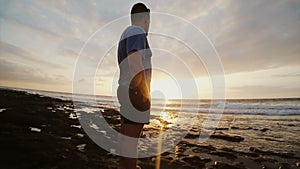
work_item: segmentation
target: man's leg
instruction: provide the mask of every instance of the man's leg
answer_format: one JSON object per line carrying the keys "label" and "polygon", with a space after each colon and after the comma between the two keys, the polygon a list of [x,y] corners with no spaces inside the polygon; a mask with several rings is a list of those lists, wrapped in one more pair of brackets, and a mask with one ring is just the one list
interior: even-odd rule
{"label": "man's leg", "polygon": [[[138,138],[140,137],[144,124],[125,124],[123,118],[121,121],[121,133],[129,137]],[[120,148],[122,152],[127,152],[131,154],[137,154],[137,145],[138,141],[137,139],[134,141],[131,140],[131,141],[124,139],[122,139],[120,144]],[[119,166],[120,169],[135,169],[136,167],[137,158],[120,157]]]}

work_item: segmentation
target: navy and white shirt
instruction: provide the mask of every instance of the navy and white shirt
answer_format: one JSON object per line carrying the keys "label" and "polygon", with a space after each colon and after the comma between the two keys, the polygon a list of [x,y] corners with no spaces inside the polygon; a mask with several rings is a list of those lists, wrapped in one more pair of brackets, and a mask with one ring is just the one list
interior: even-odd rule
{"label": "navy and white shirt", "polygon": [[126,28],[122,34],[118,45],[118,62],[120,70],[120,75],[118,83],[122,86],[129,86],[130,83],[132,79],[132,75],[129,66],[127,57],[130,52],[136,51],[140,52],[140,53],[142,57],[142,63],[144,67],[145,71],[146,79],[149,86],[151,79],[152,66],[151,63],[151,59],[152,53],[150,49],[145,31],[140,27],[138,26],[134,26],[134,25]]}

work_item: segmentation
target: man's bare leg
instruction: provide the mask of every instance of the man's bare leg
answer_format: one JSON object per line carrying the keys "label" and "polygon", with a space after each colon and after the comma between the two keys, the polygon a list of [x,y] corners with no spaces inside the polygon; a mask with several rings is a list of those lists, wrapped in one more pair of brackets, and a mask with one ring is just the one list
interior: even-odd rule
{"label": "man's bare leg", "polygon": [[[139,138],[140,136],[144,125],[142,124],[125,124],[122,118],[121,123],[121,130],[120,130],[122,134],[127,136],[135,138]],[[134,169],[136,168],[137,158],[120,157],[119,165],[119,169]],[[126,152],[128,152],[136,154],[137,152],[137,140],[133,142],[127,143],[126,144],[126,140],[122,140],[122,142],[118,144],[120,144],[121,151]]]}

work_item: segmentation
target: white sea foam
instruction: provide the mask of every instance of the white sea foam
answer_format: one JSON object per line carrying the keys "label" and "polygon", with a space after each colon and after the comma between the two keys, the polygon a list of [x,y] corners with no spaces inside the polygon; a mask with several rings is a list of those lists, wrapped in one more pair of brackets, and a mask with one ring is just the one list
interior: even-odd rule
{"label": "white sea foam", "polygon": [[81,144],[76,146],[79,151],[83,152],[86,146],[86,144]]}
{"label": "white sea foam", "polygon": [[29,127],[29,129],[33,132],[41,132],[41,129],[34,127]]}

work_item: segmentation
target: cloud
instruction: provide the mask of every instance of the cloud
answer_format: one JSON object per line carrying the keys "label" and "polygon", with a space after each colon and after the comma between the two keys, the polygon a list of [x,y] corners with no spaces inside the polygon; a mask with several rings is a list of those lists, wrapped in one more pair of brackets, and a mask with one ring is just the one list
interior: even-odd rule
{"label": "cloud", "polygon": [[1,69],[0,77],[1,81],[14,81],[31,83],[44,84],[48,84],[59,85],[63,84],[66,85],[70,83],[70,81],[65,77],[61,75],[49,73],[42,69],[32,67],[29,65],[7,61],[1,58],[0,61],[0,71]]}
{"label": "cloud", "polygon": [[0,41],[1,52],[1,56],[3,59],[3,57],[20,56],[25,56],[27,57],[32,55],[32,53],[20,47],[18,47],[14,45],[10,44],[6,42]]}
{"label": "cloud", "polygon": [[254,71],[286,66],[294,66],[300,64],[299,56],[300,52],[300,32],[298,28],[300,27],[300,11],[294,7],[300,5],[300,1],[246,1],[232,1],[228,5],[227,10],[223,10],[221,18],[225,20],[220,25],[216,22],[215,26],[223,33],[215,38],[215,44],[223,61],[226,73],[231,73],[245,71]]}
{"label": "cloud", "polygon": [[[188,20],[203,31],[210,38],[218,51],[224,66],[226,74],[241,72],[249,72],[268,69],[290,66],[296,66],[300,64],[299,56],[300,54],[300,13],[296,6],[300,6],[300,2],[292,0],[286,1],[261,1],[257,0],[253,1],[245,1],[194,1],[188,3],[176,1],[172,3],[166,1],[156,8],[160,11],[166,11],[184,18]],[[170,21],[160,22],[160,27],[156,31],[162,30],[166,32],[177,29],[179,35],[191,29],[186,28],[182,28],[182,24],[175,23],[174,26],[170,26]],[[196,36],[186,37],[192,39],[202,48],[206,48],[201,43],[202,39],[195,39]],[[169,44],[169,42],[160,41],[159,43],[163,48]],[[157,20],[152,20],[152,24],[156,24]],[[170,4],[168,7],[166,4]]]}
{"label": "cloud", "polygon": [[286,73],[284,74],[276,74],[272,75],[272,77],[279,78],[284,78],[291,77],[300,78],[300,73]]}
{"label": "cloud", "polygon": [[300,92],[299,88],[290,87],[284,86],[274,86],[254,85],[245,85],[247,86],[231,87],[227,88],[227,97],[232,98],[259,98],[263,96],[267,98],[277,98],[289,96],[290,97],[299,97],[300,93]]}
{"label": "cloud", "polygon": [[[24,33],[29,33],[34,32],[33,34],[47,38],[49,42],[50,41],[52,40],[57,41],[61,39],[61,36],[54,31],[53,31],[49,29],[49,25],[41,25],[41,24],[37,22],[39,21],[33,22],[33,19],[38,17],[38,15],[33,14],[32,11],[26,13],[29,13],[33,16],[28,15],[29,18],[27,19],[18,18],[16,15],[8,13],[5,12],[7,11],[0,11],[0,16],[3,20],[2,19],[3,23],[1,24],[9,24],[13,26],[11,27],[17,28],[23,32]],[[40,18],[44,20],[46,18]],[[36,8],[31,8],[34,9]],[[21,15],[23,14],[18,14]]]}
{"label": "cloud", "polygon": [[55,67],[56,69],[58,68],[62,68],[62,67],[59,63],[55,63],[48,61],[50,60],[45,60],[42,58],[37,54],[24,48],[8,43],[9,42],[0,41],[1,52],[0,50],[1,55],[0,58],[4,60],[5,59],[9,58],[10,61],[17,63],[19,63],[31,65],[38,65],[43,67],[44,68],[51,68]]}

